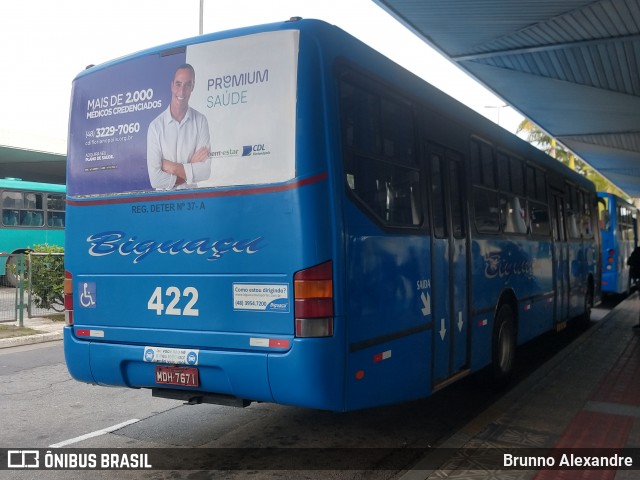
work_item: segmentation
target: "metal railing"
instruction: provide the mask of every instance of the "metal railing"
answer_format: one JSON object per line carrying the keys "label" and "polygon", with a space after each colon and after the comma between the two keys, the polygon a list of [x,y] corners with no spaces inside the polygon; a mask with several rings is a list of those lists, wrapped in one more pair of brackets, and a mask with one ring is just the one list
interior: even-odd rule
{"label": "metal railing", "polygon": [[18,326],[23,326],[24,318],[43,317],[59,314],[64,311],[63,285],[64,277],[64,253],[45,253],[27,252],[23,254],[11,255],[6,267],[6,273],[0,284],[0,322],[18,322]]}

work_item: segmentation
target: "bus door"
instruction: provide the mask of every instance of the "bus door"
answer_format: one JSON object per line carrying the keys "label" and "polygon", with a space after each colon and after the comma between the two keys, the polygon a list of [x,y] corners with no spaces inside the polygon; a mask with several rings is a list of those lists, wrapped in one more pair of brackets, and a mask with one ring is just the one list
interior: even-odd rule
{"label": "bus door", "polygon": [[569,277],[570,259],[565,220],[565,201],[563,193],[558,190],[552,190],[552,206],[554,218],[553,226],[554,244],[554,275],[555,305],[555,323],[566,321],[569,317]]}
{"label": "bus door", "polygon": [[464,172],[461,154],[430,145],[429,151],[429,168],[431,173],[429,186],[432,211],[432,270],[433,366],[433,385],[437,386],[467,369],[469,352],[468,344],[469,334],[468,303],[467,230],[464,188]]}

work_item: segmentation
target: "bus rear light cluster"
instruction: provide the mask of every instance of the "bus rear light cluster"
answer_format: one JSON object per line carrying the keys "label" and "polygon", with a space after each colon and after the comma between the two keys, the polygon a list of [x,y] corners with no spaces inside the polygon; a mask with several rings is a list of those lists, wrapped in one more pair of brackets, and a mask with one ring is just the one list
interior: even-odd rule
{"label": "bus rear light cluster", "polygon": [[314,267],[297,272],[294,276],[294,301],[295,337],[329,337],[333,335],[333,295],[332,272],[332,262],[330,261]]}
{"label": "bus rear light cluster", "polygon": [[73,325],[73,292],[72,275],[69,271],[65,271],[64,288],[64,297],[65,317],[65,321],[67,325]]}

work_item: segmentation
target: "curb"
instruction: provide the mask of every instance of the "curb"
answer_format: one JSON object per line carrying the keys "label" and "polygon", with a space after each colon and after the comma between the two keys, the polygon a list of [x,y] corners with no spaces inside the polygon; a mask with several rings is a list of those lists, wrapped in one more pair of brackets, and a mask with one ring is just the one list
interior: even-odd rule
{"label": "curb", "polygon": [[0,339],[0,349],[48,342],[62,340],[62,332],[50,332],[48,333],[36,334],[19,337],[15,337]]}

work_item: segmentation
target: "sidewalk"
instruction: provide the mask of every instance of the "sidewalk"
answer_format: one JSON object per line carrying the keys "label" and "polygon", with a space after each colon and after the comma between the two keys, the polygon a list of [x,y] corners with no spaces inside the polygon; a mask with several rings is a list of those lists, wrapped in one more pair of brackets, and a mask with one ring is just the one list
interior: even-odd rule
{"label": "sidewalk", "polygon": [[[27,345],[52,341],[62,340],[63,336],[62,332],[65,325],[64,321],[53,321],[46,318],[35,317],[33,318],[25,318],[22,325],[37,331],[37,334],[5,338],[0,338],[0,349],[18,346]],[[6,325],[17,326],[18,322],[3,322],[0,325]]]}
{"label": "sidewalk", "polygon": [[[636,292],[618,305],[584,334],[509,392],[500,400],[443,443],[402,476],[401,480],[490,478],[495,479],[606,479],[625,480],[640,477],[640,344],[640,334],[631,328],[639,322],[640,298]],[[549,469],[533,467],[506,469],[504,453],[509,452],[515,455],[557,455],[569,450],[579,455],[586,451],[596,455],[633,455],[633,469],[590,470],[586,468],[566,469]]]}

